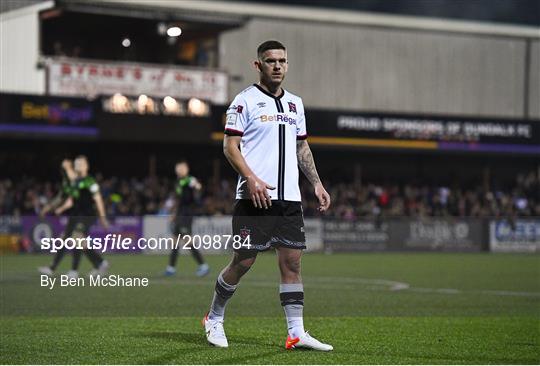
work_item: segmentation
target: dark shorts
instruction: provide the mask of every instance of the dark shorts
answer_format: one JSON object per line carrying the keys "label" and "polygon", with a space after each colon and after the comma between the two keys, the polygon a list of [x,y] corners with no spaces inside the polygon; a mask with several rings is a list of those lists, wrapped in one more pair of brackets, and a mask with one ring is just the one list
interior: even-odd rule
{"label": "dark shorts", "polygon": [[192,226],[193,218],[190,214],[189,216],[176,216],[172,224],[172,226],[171,230],[173,234],[173,235],[177,236],[178,235],[191,235],[192,231]]}
{"label": "dark shorts", "polygon": [[249,249],[242,247],[239,251],[251,250],[260,251],[264,251],[274,247],[284,247],[296,249],[306,249],[305,240],[304,223],[301,202],[287,201],[272,201],[272,206],[268,209],[263,209],[255,208],[251,200],[237,200],[234,207],[233,218],[233,234],[243,237],[249,235],[251,247]]}
{"label": "dark shorts", "polygon": [[82,217],[78,217],[72,216],[74,217],[69,217],[64,233],[64,238],[73,237],[75,233],[80,234],[84,237],[88,236],[90,228],[95,222],[97,218],[88,216]]}

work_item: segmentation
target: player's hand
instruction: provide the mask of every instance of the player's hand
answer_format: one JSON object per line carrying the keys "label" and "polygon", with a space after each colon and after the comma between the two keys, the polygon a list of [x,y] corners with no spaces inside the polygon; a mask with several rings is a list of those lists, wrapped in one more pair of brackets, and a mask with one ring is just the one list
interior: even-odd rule
{"label": "player's hand", "polygon": [[59,208],[58,208],[54,210],[54,212],[56,216],[60,216],[61,215],[63,211]]}
{"label": "player's hand", "polygon": [[72,165],[72,161],[68,159],[64,159],[61,164],[63,169],[66,170],[67,170],[71,169],[73,164]]}
{"label": "player's hand", "polygon": [[190,183],[190,187],[191,187],[198,191],[202,189],[202,185],[201,184],[196,178],[192,178],[191,182]]}
{"label": "player's hand", "polygon": [[270,196],[268,193],[268,189],[273,190],[276,188],[272,186],[255,176],[246,177],[248,189],[250,194],[251,199],[253,203],[256,208],[264,208],[266,209],[272,205]]}
{"label": "player's hand", "polygon": [[320,205],[317,209],[321,212],[325,212],[329,207],[331,203],[330,195],[328,194],[323,185],[320,182],[315,185],[315,190],[314,188],[315,193]]}

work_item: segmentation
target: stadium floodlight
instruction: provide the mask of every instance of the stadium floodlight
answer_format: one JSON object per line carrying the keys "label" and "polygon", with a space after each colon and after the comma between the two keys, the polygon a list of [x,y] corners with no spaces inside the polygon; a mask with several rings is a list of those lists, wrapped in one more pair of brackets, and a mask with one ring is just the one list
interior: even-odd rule
{"label": "stadium floodlight", "polygon": [[130,47],[131,43],[130,39],[128,38],[124,38],[122,41],[122,46],[126,48]]}
{"label": "stadium floodlight", "polygon": [[166,96],[163,100],[163,105],[165,109],[164,112],[166,114],[176,114],[180,113],[181,109],[180,105],[176,99],[170,96]]}
{"label": "stadium floodlight", "polygon": [[191,98],[188,103],[188,113],[191,115],[198,116],[202,116],[206,115],[208,111],[208,107],[206,103],[197,98]]}
{"label": "stadium floodlight", "polygon": [[138,98],[137,105],[137,109],[139,114],[144,114],[146,111],[150,100],[149,99],[147,95],[143,94],[141,94]]}
{"label": "stadium floodlight", "polygon": [[176,26],[172,26],[167,29],[167,35],[170,37],[176,37],[180,36],[182,32],[181,28]]}
{"label": "stadium floodlight", "polygon": [[111,109],[113,112],[120,113],[125,113],[129,111],[129,101],[127,97],[119,93],[115,93],[112,97],[111,102]]}
{"label": "stadium floodlight", "polygon": [[148,101],[148,96],[144,94],[141,94],[138,99],[138,103],[141,105],[146,105],[146,104]]}
{"label": "stadium floodlight", "polygon": [[166,107],[174,107],[177,103],[177,101],[173,98],[170,96],[166,96],[163,100],[163,105]]}

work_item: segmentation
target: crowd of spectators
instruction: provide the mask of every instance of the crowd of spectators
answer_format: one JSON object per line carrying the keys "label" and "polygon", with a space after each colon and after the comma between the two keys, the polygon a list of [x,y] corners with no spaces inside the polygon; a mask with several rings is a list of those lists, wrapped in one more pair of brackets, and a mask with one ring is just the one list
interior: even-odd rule
{"label": "crowd of spectators", "polygon": [[[347,183],[331,185],[327,187],[332,199],[332,207],[326,215],[333,217],[351,220],[362,217],[438,216],[475,217],[540,216],[540,181],[537,173],[532,172],[516,177],[515,184],[507,189],[486,188],[481,185],[468,189],[453,187],[410,184],[391,184],[381,185],[373,183]],[[104,177],[98,174],[97,178],[106,204],[107,214],[111,216],[169,214],[175,203],[174,184],[172,177],[147,177],[143,179],[133,178]],[[0,179],[0,215],[37,215],[42,207],[56,195],[60,187],[60,181],[43,181],[27,177],[16,180],[8,179]],[[236,183],[234,179],[211,180],[203,181],[203,189],[198,199],[196,210],[198,215],[224,215],[232,213]],[[301,186],[304,203],[304,215],[309,216],[319,216],[318,204],[311,187],[304,181]]]}
{"label": "crowd of spectators", "polygon": [[[395,217],[405,216],[420,217],[430,216],[443,217],[447,216],[462,217],[496,217],[519,216],[540,216],[540,181],[537,173],[531,172],[527,174],[518,175],[514,185],[507,189],[497,189],[480,185],[467,189],[456,187],[407,184],[380,185],[368,183],[360,186],[352,184],[341,184],[331,187],[329,192],[333,199],[333,215],[340,218],[349,219],[370,216]],[[313,202],[308,202],[310,213],[316,206],[309,206]]]}

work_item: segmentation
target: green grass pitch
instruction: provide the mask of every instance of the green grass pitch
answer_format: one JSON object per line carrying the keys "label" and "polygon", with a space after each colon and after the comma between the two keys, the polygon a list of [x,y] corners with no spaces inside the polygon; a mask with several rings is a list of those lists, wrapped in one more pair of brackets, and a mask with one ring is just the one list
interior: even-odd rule
{"label": "green grass pitch", "polygon": [[[286,328],[278,293],[279,277],[274,253],[260,255],[253,269],[245,278],[228,306],[225,326],[230,346],[227,350],[207,346],[200,320],[209,307],[217,272],[229,261],[226,256],[208,256],[213,273],[201,280],[194,275],[195,265],[190,257],[184,252],[179,259],[179,273],[170,279],[160,276],[166,264],[166,256],[108,255],[112,274],[149,277],[150,285],[145,288],[56,288],[52,290],[40,287],[36,266],[48,264],[52,257],[41,255],[1,255],[0,300],[0,363],[61,364],[185,364],[388,364],[540,364],[540,256],[512,254],[445,254],[407,253],[353,254],[305,254],[303,261],[303,275],[305,286],[305,327],[316,337],[333,344],[335,351],[328,353],[284,349]],[[72,257],[65,257],[61,272],[68,270]],[[89,270],[88,262],[83,258],[83,273]]]}

